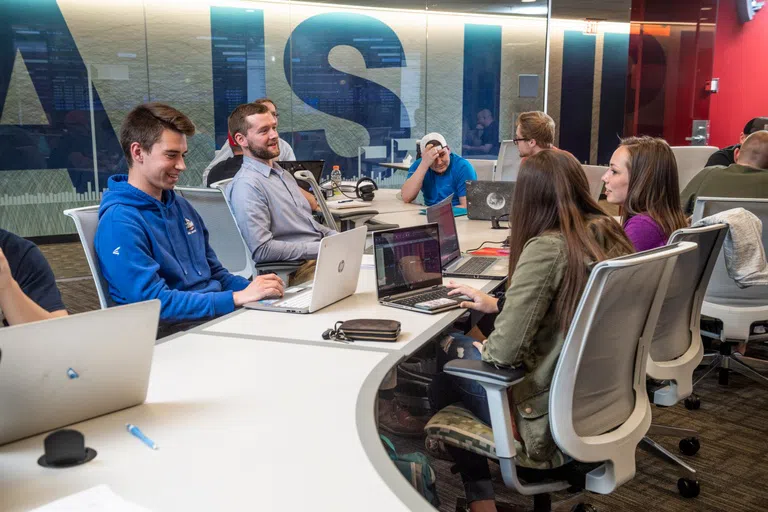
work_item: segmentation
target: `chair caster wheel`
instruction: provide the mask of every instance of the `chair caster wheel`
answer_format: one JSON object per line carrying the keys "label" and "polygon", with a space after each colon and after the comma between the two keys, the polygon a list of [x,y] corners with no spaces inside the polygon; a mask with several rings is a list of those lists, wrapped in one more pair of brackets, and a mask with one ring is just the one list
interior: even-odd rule
{"label": "chair caster wheel", "polygon": [[699,397],[695,395],[692,395],[684,400],[684,404],[687,410],[696,410],[700,409],[701,403]]}
{"label": "chair caster wheel", "polygon": [[582,503],[580,503],[575,505],[571,508],[571,512],[598,512],[596,507],[590,504]]}
{"label": "chair caster wheel", "polygon": [[684,478],[680,478],[678,481],[678,489],[681,496],[687,498],[693,498],[697,497],[700,493],[700,485],[698,481]]}
{"label": "chair caster wheel", "polygon": [[694,437],[688,437],[690,438],[681,439],[679,442],[679,449],[684,455],[691,456],[695,455],[699,451],[700,447],[700,443],[698,438]]}

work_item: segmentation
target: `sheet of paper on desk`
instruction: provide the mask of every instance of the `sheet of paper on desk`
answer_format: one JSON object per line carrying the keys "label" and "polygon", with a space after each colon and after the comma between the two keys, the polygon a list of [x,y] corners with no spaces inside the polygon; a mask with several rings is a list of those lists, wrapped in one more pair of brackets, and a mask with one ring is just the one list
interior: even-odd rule
{"label": "sheet of paper on desk", "polygon": [[103,484],[58,500],[33,510],[32,512],[97,512],[108,510],[111,512],[150,512],[149,509],[139,506],[124,499],[112,491],[109,486]]}
{"label": "sheet of paper on desk", "polygon": [[357,208],[369,206],[372,204],[361,201],[345,199],[340,199],[342,200],[328,201],[326,202],[327,206],[332,209],[340,209]]}

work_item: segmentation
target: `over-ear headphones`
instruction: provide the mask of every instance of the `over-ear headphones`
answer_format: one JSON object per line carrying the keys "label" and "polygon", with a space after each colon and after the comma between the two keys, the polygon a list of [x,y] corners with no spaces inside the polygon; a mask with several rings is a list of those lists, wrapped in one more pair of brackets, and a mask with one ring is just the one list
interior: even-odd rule
{"label": "over-ear headphones", "polygon": [[364,201],[371,202],[374,198],[374,191],[379,189],[377,185],[371,178],[365,177],[361,177],[357,182],[355,186],[355,190],[356,196],[360,199]]}

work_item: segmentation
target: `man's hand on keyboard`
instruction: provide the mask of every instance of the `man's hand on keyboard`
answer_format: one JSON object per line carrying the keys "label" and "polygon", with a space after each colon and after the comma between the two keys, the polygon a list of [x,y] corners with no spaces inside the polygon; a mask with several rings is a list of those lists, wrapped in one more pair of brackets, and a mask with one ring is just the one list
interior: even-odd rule
{"label": "man's hand on keyboard", "polygon": [[461,285],[451,280],[445,286],[452,289],[448,295],[450,297],[460,295],[464,295],[472,300],[460,302],[460,307],[479,311],[485,313],[498,313],[497,299],[467,285]]}
{"label": "man's hand on keyboard", "polygon": [[284,291],[284,283],[277,275],[273,274],[259,275],[243,290],[233,293],[234,306],[238,307],[249,302],[253,302],[267,298],[278,298],[282,296]]}

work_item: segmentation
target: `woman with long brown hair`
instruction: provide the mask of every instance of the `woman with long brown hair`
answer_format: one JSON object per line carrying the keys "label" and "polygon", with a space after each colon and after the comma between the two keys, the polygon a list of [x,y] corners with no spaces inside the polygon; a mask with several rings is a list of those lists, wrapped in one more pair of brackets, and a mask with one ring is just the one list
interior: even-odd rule
{"label": "woman with long brown hair", "polygon": [[673,231],[688,225],[681,206],[678,173],[676,159],[670,147],[663,139],[646,136],[623,138],[619,146],[612,156],[609,169],[603,177],[607,202],[622,205],[622,224],[628,237],[637,251],[649,250],[665,245]]}
{"label": "woman with long brown hair", "polygon": [[[453,335],[443,341],[440,356],[441,365],[454,358],[477,359],[503,366],[523,366],[526,374],[521,382],[512,387],[513,413],[518,437],[526,456],[535,461],[552,461],[559,454],[549,429],[548,408],[550,383],[569,326],[588,278],[588,267],[591,263],[631,253],[633,248],[621,228],[590,196],[589,186],[581,165],[571,154],[557,150],[546,150],[525,159],[520,169],[510,216],[511,229],[509,282],[505,295],[497,299],[470,287],[449,282],[453,294],[463,294],[472,299],[461,306],[488,314],[496,314],[493,330],[485,342],[478,342],[464,335]],[[487,462],[483,457],[457,448],[448,447],[463,478],[467,500],[472,511],[496,510]],[[434,380],[430,396],[437,409],[460,400],[482,420],[491,424],[485,393],[480,383],[453,378],[441,372]]]}

